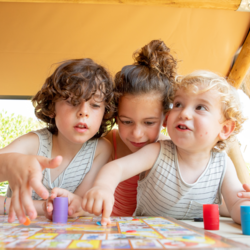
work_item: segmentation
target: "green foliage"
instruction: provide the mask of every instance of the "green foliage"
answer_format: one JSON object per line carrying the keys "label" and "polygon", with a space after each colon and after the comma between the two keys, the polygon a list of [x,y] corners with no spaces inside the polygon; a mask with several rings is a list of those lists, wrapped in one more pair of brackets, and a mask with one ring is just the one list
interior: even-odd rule
{"label": "green foliage", "polygon": [[13,114],[9,115],[6,111],[2,111],[1,113],[0,111],[0,148],[2,148],[6,146],[12,142],[12,141],[18,137],[31,131],[31,130],[35,130],[44,127],[44,124],[31,118],[27,118],[20,115],[16,116]]}
{"label": "green foliage", "polygon": [[165,128],[164,126],[161,130],[161,134],[162,133],[167,136],[169,136],[167,130],[166,126]]}
{"label": "green foliage", "polygon": [[[27,118],[20,115],[16,116],[13,114],[9,115],[6,111],[2,111],[1,113],[0,111],[0,148],[2,148],[8,145],[9,144],[18,137],[31,131],[32,130],[36,130],[45,126],[45,124],[35,120],[31,118]],[[8,183],[9,182],[4,182],[0,183],[0,195],[5,195]]]}

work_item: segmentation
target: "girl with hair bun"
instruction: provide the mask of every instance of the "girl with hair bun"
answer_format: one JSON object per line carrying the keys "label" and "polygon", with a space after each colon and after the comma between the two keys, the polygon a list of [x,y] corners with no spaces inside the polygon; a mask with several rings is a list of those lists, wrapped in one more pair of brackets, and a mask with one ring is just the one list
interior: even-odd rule
{"label": "girl with hair bun", "polygon": [[[115,87],[114,91],[115,97],[115,105],[117,108],[115,115],[116,122],[119,130],[113,129],[106,137],[113,145],[113,149],[112,160],[121,158],[137,151],[143,147],[160,139],[166,139],[166,136],[160,133],[162,126],[166,126],[166,114],[169,109],[169,100],[167,97],[171,88],[175,81],[177,63],[173,56],[170,54],[170,50],[163,41],[158,40],[154,40],[137,51],[133,54],[134,64],[125,66],[115,75]],[[137,187],[137,183],[139,179],[139,175],[135,176],[122,182],[117,187],[115,193],[115,201],[112,214],[114,216],[131,216],[135,210],[136,206]]]}

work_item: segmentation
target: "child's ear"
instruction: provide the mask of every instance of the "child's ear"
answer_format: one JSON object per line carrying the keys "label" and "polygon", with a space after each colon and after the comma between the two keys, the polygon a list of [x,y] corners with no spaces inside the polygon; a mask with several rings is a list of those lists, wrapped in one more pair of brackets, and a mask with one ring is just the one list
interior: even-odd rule
{"label": "child's ear", "polygon": [[223,125],[221,132],[219,133],[219,137],[221,140],[225,140],[231,135],[234,130],[236,125],[234,121],[230,120],[228,120],[224,122]]}
{"label": "child's ear", "polygon": [[55,118],[56,114],[54,113],[48,116],[51,118]]}
{"label": "child's ear", "polygon": [[169,111],[165,116],[165,118],[164,118],[162,126],[165,127],[167,127],[167,122]]}

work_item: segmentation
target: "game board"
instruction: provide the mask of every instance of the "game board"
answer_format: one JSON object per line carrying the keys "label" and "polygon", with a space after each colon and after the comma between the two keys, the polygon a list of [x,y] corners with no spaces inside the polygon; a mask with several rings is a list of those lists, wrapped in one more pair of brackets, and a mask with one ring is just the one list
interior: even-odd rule
{"label": "game board", "polygon": [[190,249],[219,248],[246,247],[246,246],[224,238],[220,236],[199,230],[184,223],[171,218],[153,217],[111,217],[112,225],[104,227],[97,225],[96,222],[100,221],[100,217],[81,217],[69,219],[67,224],[56,224],[51,222],[44,217],[39,217],[28,226],[20,225],[17,220],[11,224],[7,222],[7,216],[0,216],[0,242],[1,249],[6,248],[7,250],[12,249],[151,249],[186,248]]}

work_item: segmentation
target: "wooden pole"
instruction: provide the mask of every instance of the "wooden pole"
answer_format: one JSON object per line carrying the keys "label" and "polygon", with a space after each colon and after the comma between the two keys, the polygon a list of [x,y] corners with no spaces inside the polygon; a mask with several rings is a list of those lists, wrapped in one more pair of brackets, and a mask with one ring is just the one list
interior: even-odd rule
{"label": "wooden pole", "polygon": [[212,9],[233,10],[237,10],[241,4],[241,0],[0,0],[0,2],[15,2],[20,3],[24,2],[37,3],[71,3],[94,4],[117,4],[122,5],[120,4],[137,5],[162,5],[170,7],[187,8],[199,8]]}
{"label": "wooden pole", "polygon": [[240,88],[241,84],[242,84],[243,80],[247,73],[250,67],[250,32],[249,32],[247,37],[239,54],[228,77],[228,79],[236,89]]}

